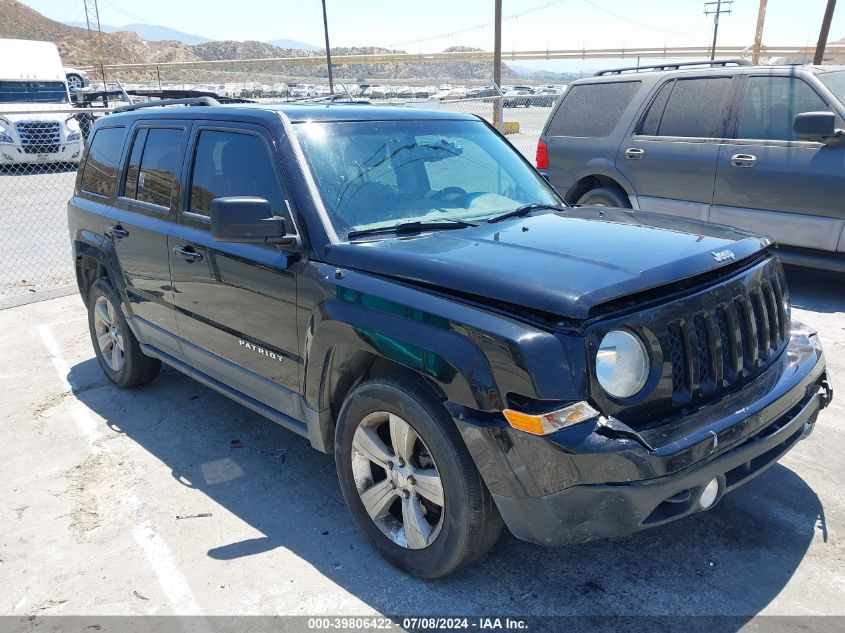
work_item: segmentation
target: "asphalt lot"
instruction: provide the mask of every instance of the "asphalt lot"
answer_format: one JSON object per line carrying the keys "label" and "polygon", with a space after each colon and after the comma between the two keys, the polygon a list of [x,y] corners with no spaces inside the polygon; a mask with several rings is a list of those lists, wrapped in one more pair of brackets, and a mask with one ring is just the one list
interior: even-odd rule
{"label": "asphalt lot", "polygon": [[[283,614],[646,615],[735,615],[735,629],[756,615],[796,615],[845,614],[845,467],[845,403],[842,393],[820,417],[814,433],[765,474],[730,495],[710,511],[630,537],[552,549],[521,543],[506,533],[484,561],[441,581],[421,581],[402,574],[376,556],[354,529],[338,488],[332,458],[312,450],[308,442],[168,368],[146,388],[122,391],[107,384],[92,355],[83,305],[76,295],[0,311],[0,387],[2,394],[0,493],[0,615],[40,616],[62,614]],[[795,316],[820,330],[836,386],[845,373],[845,281],[790,272]]]}

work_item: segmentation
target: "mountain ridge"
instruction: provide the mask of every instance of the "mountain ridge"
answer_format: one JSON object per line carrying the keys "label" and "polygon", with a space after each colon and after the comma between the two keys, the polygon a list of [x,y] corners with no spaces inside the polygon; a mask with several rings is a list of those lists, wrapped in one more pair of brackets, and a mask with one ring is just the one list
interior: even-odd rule
{"label": "mountain ridge", "polygon": [[[97,66],[101,60],[107,63],[158,63],[234,59],[282,58],[322,55],[324,50],[284,47],[265,42],[224,40],[188,44],[175,40],[146,40],[134,31],[103,32],[102,39],[88,33],[87,29],[51,20],[17,0],[0,0],[0,38],[44,40],[55,42],[65,64],[71,66]],[[340,64],[332,68],[336,79],[349,81],[370,80],[427,80],[434,81],[467,80],[490,81],[493,73],[492,62],[456,62],[424,63]],[[326,67],[282,62],[270,62],[225,72],[210,70],[181,70],[170,68],[161,68],[161,79],[165,81],[219,81],[221,76],[237,81],[247,81],[267,77],[325,79],[327,75]],[[366,47],[332,47],[332,53],[336,55],[350,54],[401,53],[405,51]],[[148,80],[156,77],[155,72],[112,72],[110,77],[128,80]],[[517,74],[505,66],[501,75],[506,79],[516,78]]]}

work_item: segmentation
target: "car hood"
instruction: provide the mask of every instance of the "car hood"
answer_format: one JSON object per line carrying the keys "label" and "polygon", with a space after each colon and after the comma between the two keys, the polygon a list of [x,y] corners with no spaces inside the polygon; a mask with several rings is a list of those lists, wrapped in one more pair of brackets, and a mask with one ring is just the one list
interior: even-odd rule
{"label": "car hood", "polygon": [[368,241],[332,245],[326,254],[329,263],[441,289],[520,306],[573,319],[586,319],[597,304],[728,266],[753,255],[772,244],[770,239],[728,227],[646,212],[598,207],[580,207],[475,227]]}

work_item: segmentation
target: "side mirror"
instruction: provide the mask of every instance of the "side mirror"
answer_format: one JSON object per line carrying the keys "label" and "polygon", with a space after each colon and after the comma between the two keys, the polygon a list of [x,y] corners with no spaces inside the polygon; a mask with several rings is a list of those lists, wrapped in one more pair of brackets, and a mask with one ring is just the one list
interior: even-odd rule
{"label": "side mirror", "polygon": [[835,127],[836,121],[836,115],[831,112],[807,112],[796,115],[793,121],[793,134],[800,139],[821,142],[829,138],[834,137],[839,135]]}
{"label": "side mirror", "polygon": [[222,242],[276,244],[290,246],[297,243],[296,235],[287,235],[284,218],[273,216],[270,203],[266,199],[255,197],[237,196],[216,198],[211,201],[211,234],[214,239]]}

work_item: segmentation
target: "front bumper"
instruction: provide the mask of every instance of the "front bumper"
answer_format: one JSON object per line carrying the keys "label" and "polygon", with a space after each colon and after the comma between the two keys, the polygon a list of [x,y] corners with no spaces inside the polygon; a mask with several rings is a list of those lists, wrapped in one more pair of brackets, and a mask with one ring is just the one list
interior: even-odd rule
{"label": "front bumper", "polygon": [[22,146],[14,144],[0,144],[0,165],[21,165],[63,163],[76,163],[80,161],[84,143],[80,140],[63,143],[59,145],[59,151],[47,153],[26,153]]}
{"label": "front bumper", "polygon": [[[704,509],[699,501],[705,486],[714,479],[720,484],[716,500],[773,465],[814,427],[819,411],[829,403],[832,393],[827,378],[825,360],[816,335],[794,334],[781,358],[745,389],[682,419],[668,422],[691,429],[682,438],[674,434],[664,445],[655,445],[660,432],[644,433],[596,424],[584,424],[544,437],[531,436],[488,421],[478,422],[459,415],[455,419],[506,524],[514,535],[526,541],[548,545],[583,542],[597,538],[619,536],[660,525]],[[687,426],[692,417],[697,424]]]}

